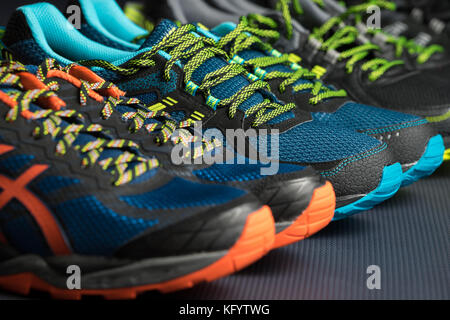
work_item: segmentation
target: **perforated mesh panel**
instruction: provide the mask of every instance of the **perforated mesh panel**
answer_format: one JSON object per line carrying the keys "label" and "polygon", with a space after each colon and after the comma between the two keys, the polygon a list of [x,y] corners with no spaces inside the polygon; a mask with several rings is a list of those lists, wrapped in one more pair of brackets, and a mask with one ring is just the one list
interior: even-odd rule
{"label": "perforated mesh panel", "polygon": [[421,118],[411,115],[365,105],[353,102],[346,103],[335,112],[333,113],[318,112],[312,113],[314,119],[326,125],[330,125],[341,128],[349,128],[358,131],[365,131],[370,129],[383,128],[389,126],[393,126],[393,129],[401,127],[401,125],[409,123],[412,125],[419,125],[423,123],[416,121]]}
{"label": "perforated mesh panel", "polygon": [[[198,178],[214,182],[243,181],[249,181],[264,178],[265,176],[261,175],[261,168],[270,166],[269,165],[255,164],[215,164],[205,169],[193,171]],[[305,169],[300,166],[286,164],[280,163],[278,173],[280,174],[298,171]]]}
{"label": "perforated mesh panel", "polygon": [[88,196],[68,201],[56,206],[55,210],[66,228],[66,232],[71,240],[71,243],[76,252],[84,254],[111,255],[118,247],[147,229],[156,225],[160,222],[156,219],[131,218],[121,215],[106,207],[93,196]]}
{"label": "perforated mesh panel", "polygon": [[220,185],[204,185],[176,178],[169,183],[154,191],[138,195],[126,196],[122,196],[121,200],[127,203],[128,205],[142,209],[156,210],[157,209],[172,209],[209,206],[218,205],[222,204],[239,197],[245,193],[244,191]]}
{"label": "perforated mesh panel", "polygon": [[3,172],[7,172],[11,174],[14,174],[18,172],[24,167],[32,160],[34,159],[34,156],[30,155],[20,154],[19,155],[9,156],[9,158],[6,154],[6,158],[0,161],[0,168]]}
{"label": "perforated mesh panel", "polygon": [[392,108],[398,111],[407,110],[427,110],[427,106],[441,106],[448,105],[450,100],[450,90],[448,90],[448,83],[424,73],[422,73],[407,78],[392,84],[380,86],[375,84],[367,87],[368,94],[370,95],[383,106]]}
{"label": "perforated mesh panel", "polygon": [[[321,125],[316,122],[306,122],[280,134],[279,139],[279,159],[283,161],[305,163],[314,163],[335,161],[347,158],[351,156],[359,154],[374,148],[380,145],[379,141],[371,137],[346,129],[340,129]],[[268,145],[268,153],[273,155],[271,139],[266,136],[260,136],[260,143]],[[257,143],[256,139],[251,139],[253,145],[256,147]]]}

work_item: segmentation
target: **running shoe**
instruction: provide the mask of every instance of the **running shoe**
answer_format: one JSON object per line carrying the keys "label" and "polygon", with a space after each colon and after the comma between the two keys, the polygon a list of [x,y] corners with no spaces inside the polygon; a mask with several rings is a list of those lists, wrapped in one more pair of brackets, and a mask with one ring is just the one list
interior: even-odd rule
{"label": "running shoe", "polygon": [[[54,106],[63,102],[55,93],[45,88],[32,90],[16,89],[21,81],[31,84],[35,81],[29,73],[16,74],[3,74],[1,79],[0,102],[1,115],[4,120],[0,122],[0,184],[3,195],[0,212],[0,288],[26,295],[33,289],[44,291],[59,299],[79,299],[83,296],[94,295],[112,299],[131,299],[141,292],[152,290],[167,292],[191,287],[199,282],[215,280],[241,269],[260,258],[271,249],[274,239],[274,225],[270,210],[251,195],[242,190],[226,186],[203,185],[169,175],[160,169],[157,159],[143,156],[133,141],[111,138],[100,125],[89,124],[81,114],[71,109],[60,110],[40,109],[34,102],[48,103]],[[69,288],[67,271],[76,269],[80,272],[79,287]]]}
{"label": "running shoe", "polygon": [[[204,129],[215,129],[225,137],[227,130],[253,129],[254,137],[245,137],[246,147],[242,148],[230,141],[224,141],[224,145],[230,146],[243,157],[252,158],[252,150],[258,150],[258,145],[267,146],[268,154],[277,153],[276,159],[281,163],[313,167],[333,184],[337,198],[336,220],[370,208],[395,194],[402,182],[402,169],[388,149],[386,144],[371,137],[348,130],[327,127],[313,121],[310,114],[301,110],[294,104],[284,104],[266,89],[268,85],[260,80],[252,81],[246,77],[255,78],[239,65],[228,63],[220,57],[226,57],[226,53],[212,46],[196,33],[194,25],[186,25],[179,28],[168,20],[161,21],[139,50],[132,52],[110,48],[88,39],[67,23],[65,17],[54,7],[48,4],[36,4],[22,7],[12,17],[5,33],[4,42],[18,59],[29,64],[39,64],[43,57],[52,57],[63,65],[82,60],[82,64],[90,66],[102,77],[114,83],[129,96],[135,97],[146,103],[154,104],[183,119],[201,118]],[[205,172],[203,176],[214,181],[225,177]],[[169,105],[162,101],[167,96],[177,102]],[[272,147],[273,140],[279,145]],[[47,18],[50,13],[52,19]]]}
{"label": "running shoe", "polygon": [[356,27],[347,25],[338,17],[332,17],[315,3],[309,0],[278,1],[267,1],[267,5],[271,5],[280,11],[266,11],[265,15],[253,14],[249,16],[254,25],[278,32],[272,37],[263,38],[271,42],[276,49],[293,53],[302,58],[302,65],[309,68],[319,76],[327,83],[337,88],[346,90],[350,98],[362,103],[426,118],[443,138],[447,154],[450,147],[450,93],[448,89],[448,81],[426,72],[410,69],[403,60],[393,60],[385,59],[379,46],[372,43],[358,31]]}
{"label": "running shoe", "polygon": [[[433,37],[428,34],[433,32],[424,25],[420,24],[411,18],[402,13],[398,12],[394,3],[382,0],[361,1],[361,4],[350,6],[346,8],[340,5],[335,0],[326,0],[317,5],[331,15],[341,20],[345,23],[356,27],[361,34],[366,37],[373,43],[379,46],[380,50],[380,56],[391,60],[400,59],[405,62],[405,66],[411,70],[418,70],[422,71],[430,77],[437,77],[449,84],[450,74],[450,57],[442,45],[446,41],[439,41],[447,37]],[[371,23],[371,14],[367,13],[373,5],[381,9],[380,14],[382,22],[379,26],[368,27]]]}
{"label": "running shoe", "polygon": [[[331,184],[317,174],[313,169],[289,164],[280,164],[279,173],[275,175],[261,175],[262,164],[238,164],[189,165],[185,166],[172,164],[172,149],[169,144],[181,143],[185,146],[195,142],[196,137],[185,127],[174,131],[175,123],[165,111],[150,111],[135,98],[125,98],[117,87],[105,81],[89,69],[78,65],[72,65],[62,68],[52,59],[48,59],[38,67],[28,66],[28,70],[16,62],[4,67],[4,71],[17,74],[32,71],[39,77],[31,85],[27,82],[22,84],[27,90],[43,88],[47,85],[61,97],[65,103],[81,113],[94,123],[100,124],[110,132],[115,132],[118,137],[132,140],[140,145],[142,152],[150,156],[156,156],[164,169],[172,174],[197,182],[204,183],[224,184],[252,191],[262,202],[268,204],[273,211],[277,233],[273,248],[278,248],[306,238],[324,228],[333,218],[335,207],[335,195]],[[201,156],[204,150],[189,152]],[[199,148],[207,150],[208,145],[201,143]],[[218,152],[216,147],[209,152]],[[175,131],[182,131],[175,135]]]}
{"label": "running shoe", "polygon": [[423,0],[419,1],[411,0],[395,0],[399,12],[403,12],[410,15],[414,20],[421,24],[426,24],[433,31],[435,35],[441,35],[441,39],[447,36],[447,44],[450,39],[450,4],[448,1],[436,0]]}
{"label": "running shoe", "polygon": [[[228,22],[219,25],[210,31],[202,24],[198,24],[197,32],[202,35],[214,40],[218,48],[226,51],[233,58],[231,62],[246,66],[250,72],[256,75],[261,79],[267,81],[278,98],[286,102],[296,103],[299,108],[312,113],[313,119],[326,125],[341,128],[346,128],[370,135],[387,143],[397,159],[403,167],[404,175],[403,186],[409,185],[419,179],[430,175],[441,165],[443,157],[443,143],[442,139],[425,119],[419,117],[364,105],[348,100],[345,90],[335,90],[324,85],[316,79],[316,74],[300,67],[298,63],[300,59],[294,55],[283,54],[261,40],[257,36],[270,36],[274,31],[266,31],[249,25],[244,16],[238,25]],[[78,3],[87,17],[83,19],[88,27],[84,31],[86,35],[95,34],[107,39],[104,44],[116,41],[114,37],[120,38],[120,34],[110,34],[115,31],[103,33],[106,27],[94,28],[102,25],[99,15],[87,14],[93,10],[100,11],[110,7],[111,12],[106,19],[110,24],[116,26],[115,30],[132,30],[123,22],[127,19],[114,1],[86,1],[80,0]],[[135,27],[135,33],[128,31],[128,39],[141,37],[146,31]],[[134,45],[135,50],[139,49],[138,45]]]}

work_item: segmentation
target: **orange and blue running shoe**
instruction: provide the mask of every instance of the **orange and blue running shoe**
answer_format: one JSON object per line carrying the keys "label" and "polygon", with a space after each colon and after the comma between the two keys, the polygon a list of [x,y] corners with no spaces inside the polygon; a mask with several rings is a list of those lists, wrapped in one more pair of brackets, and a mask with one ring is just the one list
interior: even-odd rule
{"label": "orange and blue running shoe", "polygon": [[[55,110],[38,108],[35,102],[56,106],[63,103],[55,93],[47,89],[19,90],[20,82],[35,81],[30,73],[17,74],[2,74],[0,94],[0,181],[0,288],[26,295],[33,289],[49,292],[54,298],[79,299],[87,294],[113,299],[130,299],[147,290],[166,292],[187,288],[204,281],[211,281],[239,270],[260,258],[271,249],[274,241],[274,224],[269,207],[261,205],[255,197],[242,190],[222,185],[205,185],[169,175],[160,169],[158,159],[142,156],[137,144],[128,140],[114,139],[98,124],[89,124],[79,112],[68,109]],[[77,270],[81,276],[75,283],[75,290],[69,289],[67,270]]]}

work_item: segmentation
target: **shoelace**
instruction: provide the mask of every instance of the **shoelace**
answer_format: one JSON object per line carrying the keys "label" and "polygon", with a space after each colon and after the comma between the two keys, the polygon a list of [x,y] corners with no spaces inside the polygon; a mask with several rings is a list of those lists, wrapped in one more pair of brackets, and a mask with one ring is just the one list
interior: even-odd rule
{"label": "shoelace", "polygon": [[[409,54],[417,56],[416,63],[422,64],[428,61],[435,53],[443,53],[444,49],[442,46],[438,45],[423,46],[418,44],[412,39],[408,39],[405,37],[397,37],[389,34],[378,29],[367,29],[366,32],[374,36],[381,35],[386,42],[395,46],[396,57],[400,58],[405,50],[408,50]],[[371,0],[364,3],[347,8],[345,13],[339,16],[343,22],[352,15],[355,25],[363,23],[363,17],[366,13],[368,8],[375,5],[382,9],[393,11],[397,10],[394,2],[383,0]]]}
{"label": "shoelace", "polygon": [[[37,120],[37,125],[32,134],[35,139],[45,136],[51,136],[54,140],[58,141],[56,146],[55,155],[64,156],[71,147],[79,152],[82,158],[81,166],[85,168],[92,166],[97,163],[104,170],[110,172],[114,175],[113,184],[119,186],[127,183],[147,172],[159,166],[158,159],[151,159],[140,156],[135,150],[140,147],[133,142],[121,139],[110,139],[106,137],[99,137],[93,140],[83,144],[76,143],[80,134],[87,134],[91,136],[96,137],[105,130],[102,126],[93,124],[89,125],[82,124],[83,116],[79,113],[73,110],[64,110],[60,111],[46,110],[30,111],[30,104],[39,99],[57,95],[48,89],[22,90],[11,89],[5,93],[18,103],[6,114],[6,121],[13,122],[17,120],[21,114],[26,113],[31,114],[30,119]],[[5,85],[16,84],[20,84],[20,77],[16,75],[2,72],[1,76],[0,84]],[[107,150],[116,150],[120,151],[117,156],[113,156],[100,160],[102,153]]]}
{"label": "shoelace", "polygon": [[[193,145],[194,149],[192,156],[194,159],[202,156],[205,152],[209,152],[222,145],[220,141],[216,139],[210,140],[203,139],[198,136],[191,133],[190,131],[195,123],[188,121],[178,122],[172,118],[170,114],[164,111],[150,111],[147,106],[139,100],[135,98],[122,97],[118,98],[108,95],[101,112],[103,119],[108,120],[115,111],[119,105],[130,107],[137,111],[129,111],[121,115],[123,120],[132,121],[132,125],[128,129],[133,133],[145,128],[149,134],[156,133],[155,142],[160,145],[166,144],[169,140],[175,145],[181,143],[186,149]],[[47,77],[49,70],[59,70],[70,74],[70,69],[78,64],[70,64],[65,67],[60,66],[53,58],[47,58],[38,68],[37,77],[54,91],[60,90],[58,84]],[[101,95],[108,94],[103,89],[117,88],[112,82],[104,81],[92,83],[84,80],[80,80],[82,84],[80,88],[80,103],[82,106],[86,105],[89,92],[91,89]],[[144,124],[151,119],[156,122]],[[192,154],[188,152],[183,156],[188,157]]]}
{"label": "shoelace", "polygon": [[[310,37],[318,42],[319,46],[318,50],[334,52],[337,56],[337,61],[347,60],[346,67],[347,73],[352,73],[357,62],[368,60],[360,67],[364,71],[372,71],[369,75],[369,80],[373,82],[377,80],[390,69],[396,66],[405,64],[400,60],[389,61],[382,58],[369,58],[371,52],[380,50],[379,46],[369,42],[361,45],[354,45],[358,38],[359,32],[356,27],[344,25],[340,17],[331,18],[319,28],[315,28]],[[303,11],[298,0],[279,0],[277,7],[282,13],[288,38],[292,37],[292,25],[291,4],[295,14],[302,14]],[[252,25],[263,24],[268,26],[277,24],[273,19],[255,14],[249,16]],[[353,48],[339,52],[335,51],[345,45],[353,45]],[[337,26],[337,31],[330,36],[328,34]],[[321,0],[312,0],[320,5],[324,5]]]}
{"label": "shoelace", "polygon": [[[291,7],[295,15],[299,15],[303,14],[303,10],[300,4],[299,0],[280,0],[276,3],[275,8],[276,10],[281,12],[285,29],[286,34],[285,35],[288,40],[292,39],[293,33],[293,27],[291,9]],[[246,17],[248,17],[250,21],[265,25],[273,29],[277,28],[278,26],[277,22],[270,18],[260,14],[250,14]],[[315,3],[321,6],[324,6],[323,0],[311,0]],[[280,37],[279,32],[276,38]]]}
{"label": "shoelace", "polygon": [[[241,64],[252,69],[252,71],[260,80],[284,79],[279,86],[280,92],[284,92],[287,86],[291,86],[295,92],[306,91],[314,96],[309,100],[310,104],[316,104],[326,99],[337,97],[343,97],[347,96],[346,90],[333,90],[324,85],[322,82],[317,80],[317,75],[307,69],[303,68],[293,60],[291,56],[287,54],[283,54],[276,50],[269,44],[261,40],[258,36],[266,38],[272,38],[276,36],[275,30],[264,30],[250,26],[246,17],[242,17],[239,23],[235,29],[220,39],[217,45],[220,49],[228,48],[229,55],[233,57],[229,62]],[[265,52],[271,56],[263,57],[258,57],[244,61],[238,53],[255,47]],[[262,68],[274,66],[281,64],[288,67],[293,71],[287,72],[276,71],[268,72]],[[307,82],[295,85],[300,80],[307,80]]]}
{"label": "shoelace", "polygon": [[154,25],[151,21],[146,18],[144,13],[143,12],[144,8],[144,4],[137,3],[127,2],[124,7],[124,12],[126,16],[136,24],[149,31],[153,30],[154,26]]}
{"label": "shoelace", "polygon": [[[135,58],[130,60],[124,65],[119,67],[102,60],[79,61],[80,64],[92,67],[99,67],[116,72],[122,75],[133,75],[143,68],[153,67],[155,63],[151,58],[160,51],[166,51],[171,57],[167,62],[164,69],[164,77],[166,81],[170,81],[170,72],[175,64],[181,61],[188,61],[183,66],[184,74],[185,90],[192,95],[202,91],[208,105],[214,110],[218,107],[228,107],[229,118],[234,118],[240,105],[257,92],[261,90],[269,89],[269,85],[261,80],[255,81],[242,88],[228,99],[218,99],[211,95],[211,89],[237,76],[242,75],[246,76],[247,73],[243,67],[237,64],[229,64],[206,75],[201,84],[196,84],[191,79],[194,73],[204,62],[213,57],[228,57],[225,51],[215,47],[214,40],[201,38],[193,34],[197,28],[192,25],[185,25],[179,28],[175,28],[150,50]],[[256,104],[244,112],[244,117],[255,116],[252,126],[257,127],[284,113],[296,108],[295,104],[282,105],[274,102],[267,97],[263,102]]]}

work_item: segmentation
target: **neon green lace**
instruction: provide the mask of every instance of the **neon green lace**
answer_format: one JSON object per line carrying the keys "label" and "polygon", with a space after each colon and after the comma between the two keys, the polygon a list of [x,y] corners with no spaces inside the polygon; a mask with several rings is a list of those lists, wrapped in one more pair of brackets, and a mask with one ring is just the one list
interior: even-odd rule
{"label": "neon green lace", "polygon": [[[273,49],[273,47],[267,43],[262,41],[258,36],[266,38],[272,38],[276,36],[276,31],[272,30],[263,30],[256,27],[250,27],[246,17],[242,17],[239,23],[235,29],[220,39],[216,46],[222,49],[227,47],[229,54],[232,58],[231,62],[242,64],[247,67],[262,80],[283,79],[279,87],[280,92],[284,92],[287,86],[291,86],[295,92],[302,91],[308,91],[314,96],[308,101],[312,104],[316,104],[326,99],[336,97],[344,97],[347,95],[345,90],[333,90],[327,87],[321,82],[317,80],[317,75],[292,61],[292,56],[287,54],[283,54]],[[266,57],[258,57],[244,61],[239,55],[240,52],[256,47],[270,55]],[[276,71],[270,72],[266,72],[263,68],[279,65],[281,64],[289,67],[292,71],[286,72]],[[309,82],[295,85],[299,80],[307,80]]]}
{"label": "neon green lace", "polygon": [[[203,154],[221,146],[221,142],[217,139],[207,140],[191,133],[193,123],[188,121],[178,122],[173,119],[170,114],[162,110],[156,111],[149,110],[149,106],[135,98],[106,96],[105,98],[104,105],[101,111],[102,118],[108,120],[116,110],[119,105],[125,105],[135,109],[121,114],[122,119],[132,123],[128,130],[133,134],[144,128],[150,134],[156,133],[155,142],[159,145],[163,145],[170,141],[175,145],[181,143],[186,149],[195,144],[192,154],[194,159],[203,155]],[[57,63],[55,59],[51,58],[47,58],[38,68],[36,77],[49,87],[54,92],[58,92],[60,87],[57,81],[47,77],[50,70],[58,70],[70,74],[70,70],[78,64],[70,64],[64,67]],[[103,89],[117,88],[113,83],[102,80],[102,81],[93,83],[80,79],[82,85],[79,92],[80,96],[80,105],[85,106],[91,90],[96,92],[101,95],[108,94]],[[190,157],[192,153],[186,152],[185,157]],[[146,122],[151,119],[157,120],[155,122],[149,123]]]}
{"label": "neon green lace", "polygon": [[[381,49],[373,43],[367,43],[360,45],[355,45],[357,39],[360,33],[355,27],[343,25],[341,17],[332,17],[325,23],[321,27],[314,30],[310,37],[313,39],[318,40],[321,45],[319,49],[323,51],[336,50],[342,47],[350,45],[353,46],[352,48],[338,53],[338,61],[347,60],[346,67],[347,73],[352,73],[354,69],[355,64],[364,60],[368,60],[360,67],[364,71],[372,71],[369,75],[369,81],[377,81],[383,74],[393,67],[404,64],[402,60],[389,61],[382,58],[374,58],[370,59],[369,55],[373,52]],[[303,12],[298,0],[279,0],[278,7],[282,12],[286,26],[286,30],[292,30],[291,4],[295,14],[300,14]],[[257,19],[252,21],[252,25],[256,23],[263,23],[267,25],[267,19],[262,19],[256,15],[252,15],[249,19]],[[337,31],[330,36],[327,35],[331,33],[336,26]]]}
{"label": "neon green lace", "polygon": [[140,3],[129,2],[125,4],[124,8],[124,12],[127,17],[136,24],[149,31],[151,31],[154,29],[154,25],[151,21],[146,18],[144,12],[143,14],[144,6],[144,5]]}
{"label": "neon green lace", "polygon": [[[287,39],[291,39],[293,34],[293,29],[291,7],[294,15],[299,15],[303,14],[303,10],[300,4],[299,0],[279,0],[276,5],[276,10],[280,11],[282,15],[284,22],[286,31],[286,35]],[[276,22],[272,19],[259,14],[248,14],[249,19],[268,26],[271,28],[277,28],[278,26]],[[323,0],[311,0],[315,3],[322,6],[324,5]]]}
{"label": "neon green lace", "polygon": [[[418,44],[412,39],[408,39],[405,37],[396,37],[378,29],[367,29],[367,33],[371,35],[382,34],[387,42],[395,46],[395,52],[397,57],[400,58],[406,49],[410,55],[417,55],[416,62],[422,64],[428,61],[435,53],[442,53],[445,51],[443,47],[435,44],[428,46],[423,46]],[[349,7],[346,10],[340,17],[342,21],[348,21],[348,17],[353,17],[352,24],[363,23],[363,17],[366,13],[368,8],[375,5],[382,9],[393,11],[397,10],[394,2],[383,0],[370,0],[365,3]]]}
{"label": "neon green lace", "polygon": [[[135,74],[143,68],[153,67],[156,63],[152,58],[160,51],[166,51],[171,57],[166,63],[164,69],[164,79],[169,82],[171,69],[181,61],[188,61],[182,66],[184,73],[184,80],[187,92],[193,95],[198,91],[204,95],[207,104],[214,109],[218,107],[229,107],[229,118],[234,118],[240,105],[259,90],[269,89],[269,85],[261,80],[250,83],[228,98],[224,99],[217,99],[211,95],[211,89],[239,75],[247,75],[246,71],[242,66],[235,64],[229,64],[206,75],[201,83],[197,84],[192,81],[193,74],[204,62],[213,57],[224,57],[228,59],[227,53],[219,48],[214,47],[215,43],[213,39],[205,39],[194,34],[196,27],[192,25],[185,25],[179,28],[175,28],[150,50],[137,57],[130,60],[124,65],[119,67],[102,60],[94,60],[82,61],[78,63],[91,67],[95,66],[114,71],[122,75],[129,76]],[[267,99],[244,111],[245,118],[255,114],[252,126],[257,127],[296,107],[294,103],[283,105]]]}

